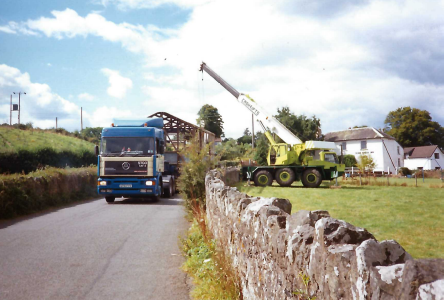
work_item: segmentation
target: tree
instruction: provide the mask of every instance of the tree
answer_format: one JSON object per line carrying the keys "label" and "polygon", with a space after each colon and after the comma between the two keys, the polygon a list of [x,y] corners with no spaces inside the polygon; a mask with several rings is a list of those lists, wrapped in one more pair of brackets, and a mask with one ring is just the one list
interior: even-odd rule
{"label": "tree", "polygon": [[314,116],[312,118],[308,118],[304,115],[297,116],[290,111],[289,107],[283,107],[282,109],[278,109],[278,114],[273,116],[304,142],[308,140],[317,140],[322,138],[320,128],[321,124],[319,119]]}
{"label": "tree", "polygon": [[204,104],[198,113],[199,118],[198,116],[197,123],[199,124],[204,123],[204,128],[209,131],[215,134],[216,137],[220,137],[223,136],[223,123],[224,123],[221,116],[218,111],[218,109],[211,105],[207,104]]}
{"label": "tree", "polygon": [[357,161],[354,155],[348,154],[349,155],[344,155],[342,164],[343,163],[347,167],[353,167],[357,165]]}
{"label": "tree", "polygon": [[82,138],[88,141],[93,143],[98,144],[100,143],[100,138],[103,127],[86,127],[85,129],[81,130],[80,135]]}
{"label": "tree", "polygon": [[384,124],[386,124],[386,132],[397,140],[403,147],[407,147],[431,145],[437,145],[444,148],[444,129],[438,122],[432,121],[429,111],[408,107],[401,107],[396,110],[389,112],[385,120]]}
{"label": "tree", "polygon": [[362,153],[359,157],[357,165],[362,173],[366,172],[364,171],[370,172],[375,168],[376,164],[373,158],[370,154],[366,155],[364,154],[363,156]]}
{"label": "tree", "polygon": [[243,136],[237,139],[238,144],[251,144],[252,140],[252,138],[251,133],[250,133],[248,128],[247,127],[244,131]]}
{"label": "tree", "polygon": [[255,136],[255,146],[253,159],[260,165],[262,166],[267,165],[267,159],[269,147],[269,143],[268,140],[264,134],[260,132],[257,132]]}
{"label": "tree", "polygon": [[236,140],[230,138],[216,146],[216,153],[221,156],[220,157],[221,160],[235,160],[245,158],[252,158],[251,156],[252,148],[251,150],[251,145],[247,144],[238,144]]}

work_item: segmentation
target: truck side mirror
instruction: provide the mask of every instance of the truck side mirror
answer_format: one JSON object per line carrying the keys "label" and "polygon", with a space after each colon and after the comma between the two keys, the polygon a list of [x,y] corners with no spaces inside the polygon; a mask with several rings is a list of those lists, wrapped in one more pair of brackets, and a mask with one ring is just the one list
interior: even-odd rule
{"label": "truck side mirror", "polygon": [[98,145],[95,145],[95,153],[97,157],[99,154],[99,149]]}

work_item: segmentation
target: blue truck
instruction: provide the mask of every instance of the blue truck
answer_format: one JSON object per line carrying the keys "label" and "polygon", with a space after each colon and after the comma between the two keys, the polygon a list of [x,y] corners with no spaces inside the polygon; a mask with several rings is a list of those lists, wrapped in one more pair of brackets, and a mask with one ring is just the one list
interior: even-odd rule
{"label": "blue truck", "polygon": [[115,120],[111,127],[103,128],[101,137],[100,148],[96,146],[95,150],[98,157],[98,179],[97,188],[98,194],[104,196],[108,203],[113,203],[116,197],[135,198],[151,198],[157,201],[163,196],[170,197],[174,195],[176,186],[178,155],[174,152],[165,153],[165,142],[162,118],[152,118],[144,120]]}

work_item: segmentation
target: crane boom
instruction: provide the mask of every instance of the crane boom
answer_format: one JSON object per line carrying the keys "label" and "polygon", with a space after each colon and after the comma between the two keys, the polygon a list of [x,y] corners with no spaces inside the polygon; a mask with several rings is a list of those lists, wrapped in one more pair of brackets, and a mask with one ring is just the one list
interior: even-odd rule
{"label": "crane boom", "polygon": [[218,82],[237,99],[238,102],[242,104],[251,112],[252,112],[256,119],[261,125],[265,129],[275,133],[286,143],[291,144],[302,144],[303,142],[282,124],[271,115],[269,114],[252,99],[248,95],[240,93],[210,68],[203,62],[202,63],[199,71],[204,71],[212,77]]}

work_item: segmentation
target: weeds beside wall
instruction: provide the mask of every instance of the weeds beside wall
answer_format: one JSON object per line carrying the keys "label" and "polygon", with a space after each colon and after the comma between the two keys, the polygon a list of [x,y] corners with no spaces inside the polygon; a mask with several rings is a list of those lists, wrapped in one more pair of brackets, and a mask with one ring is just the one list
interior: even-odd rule
{"label": "weeds beside wall", "polygon": [[27,175],[20,175],[16,174],[10,175],[0,175],[0,219],[9,218],[34,212],[41,210],[47,207],[65,204],[76,200],[80,200],[97,195],[96,187],[97,181],[97,170],[94,166],[89,168],[69,169],[62,169],[50,168],[43,170],[30,173]]}
{"label": "weeds beside wall", "polygon": [[216,247],[216,242],[207,228],[205,193],[205,177],[207,172],[216,165],[218,161],[218,157],[208,157],[210,144],[202,150],[195,140],[180,154],[185,158],[185,162],[181,166],[181,175],[179,178],[178,187],[185,201],[185,206],[188,216],[192,223],[187,235],[182,241],[182,251],[187,261],[183,265],[183,270],[189,274],[193,280],[194,287],[190,295],[195,299],[206,299],[210,300],[221,299],[241,299],[238,279],[232,270],[231,266],[226,257],[225,253]]}
{"label": "weeds beside wall", "polygon": [[[406,299],[441,299],[444,288],[444,259],[422,259],[414,260],[395,240],[377,241],[371,233],[364,229],[356,227],[344,221],[331,218],[327,211],[301,211],[291,214],[292,206],[287,199],[251,197],[235,188],[226,185],[223,179],[228,176],[214,169],[206,175],[206,202],[207,226],[217,242],[217,246],[227,254],[234,270],[240,280],[244,299],[367,299],[371,300]],[[239,171],[232,169],[233,174]],[[235,174],[228,178],[236,178]]]}

